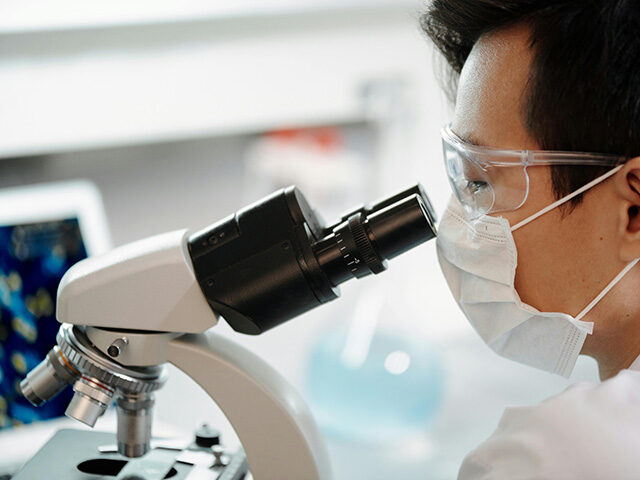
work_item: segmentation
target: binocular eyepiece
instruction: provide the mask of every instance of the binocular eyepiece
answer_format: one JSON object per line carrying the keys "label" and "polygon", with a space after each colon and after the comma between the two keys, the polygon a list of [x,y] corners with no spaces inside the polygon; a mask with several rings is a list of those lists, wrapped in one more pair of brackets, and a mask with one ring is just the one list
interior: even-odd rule
{"label": "binocular eyepiece", "polygon": [[435,213],[423,188],[419,184],[370,206],[362,206],[346,214],[335,224],[326,227],[297,188],[288,187],[191,236],[187,242],[198,282],[212,309],[223,317],[236,331],[248,334],[259,334],[340,295],[338,285],[352,278],[359,278],[384,271],[388,260],[436,236]]}
{"label": "binocular eyepiece", "polygon": [[428,240],[435,236],[435,214],[421,186],[417,186],[376,204],[358,209],[343,216],[340,222],[326,231],[326,236],[315,243],[313,249],[321,269],[325,272],[332,284],[336,286],[351,278],[361,278],[370,274],[378,274],[387,269],[387,261]]}

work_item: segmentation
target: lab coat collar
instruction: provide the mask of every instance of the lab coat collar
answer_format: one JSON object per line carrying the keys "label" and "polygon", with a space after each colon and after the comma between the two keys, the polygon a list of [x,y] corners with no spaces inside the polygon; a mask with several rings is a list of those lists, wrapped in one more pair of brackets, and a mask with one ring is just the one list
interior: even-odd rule
{"label": "lab coat collar", "polygon": [[631,370],[640,371],[640,357],[639,355],[630,366],[629,369]]}

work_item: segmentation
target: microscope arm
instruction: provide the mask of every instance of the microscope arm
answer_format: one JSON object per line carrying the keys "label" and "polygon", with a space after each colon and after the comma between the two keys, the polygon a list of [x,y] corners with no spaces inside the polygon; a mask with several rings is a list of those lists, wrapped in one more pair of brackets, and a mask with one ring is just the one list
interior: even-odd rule
{"label": "microscope arm", "polygon": [[207,332],[202,334],[187,334],[171,340],[166,348],[167,360],[197,382],[218,405],[234,428],[245,451],[253,477],[257,480],[327,480],[332,477],[324,444],[308,409],[299,394],[273,369],[254,354],[222,336]]}

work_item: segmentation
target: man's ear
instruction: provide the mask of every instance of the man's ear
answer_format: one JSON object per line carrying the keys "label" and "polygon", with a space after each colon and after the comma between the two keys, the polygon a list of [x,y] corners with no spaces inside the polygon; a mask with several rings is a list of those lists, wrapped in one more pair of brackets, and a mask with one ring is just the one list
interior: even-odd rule
{"label": "man's ear", "polygon": [[635,157],[627,162],[617,175],[615,175],[616,187],[619,195],[622,200],[620,214],[619,232],[621,237],[621,259],[629,262],[640,257],[640,157]]}

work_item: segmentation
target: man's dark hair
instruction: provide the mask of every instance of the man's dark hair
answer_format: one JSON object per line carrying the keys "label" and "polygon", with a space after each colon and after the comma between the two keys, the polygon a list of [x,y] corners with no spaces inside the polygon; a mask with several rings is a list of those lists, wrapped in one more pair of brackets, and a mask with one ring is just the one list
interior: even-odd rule
{"label": "man's dark hair", "polygon": [[[472,48],[481,35],[523,22],[531,29],[531,43],[533,58],[523,115],[526,127],[543,149],[617,154],[629,158],[640,155],[640,2],[636,0],[434,0],[421,18],[421,26],[447,60],[455,77],[459,74]],[[558,198],[568,194],[605,172],[607,168],[554,166],[551,173],[555,193]]]}

